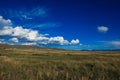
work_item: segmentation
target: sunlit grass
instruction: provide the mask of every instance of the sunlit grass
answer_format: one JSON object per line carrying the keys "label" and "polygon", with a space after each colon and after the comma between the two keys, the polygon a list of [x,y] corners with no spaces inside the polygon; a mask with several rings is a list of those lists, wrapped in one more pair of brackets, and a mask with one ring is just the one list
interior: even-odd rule
{"label": "sunlit grass", "polygon": [[107,51],[103,52],[95,52],[89,51],[91,52],[85,51],[71,51],[61,50],[49,49],[29,47],[18,47],[16,48],[12,46],[9,47],[5,45],[6,46],[0,46],[0,80],[120,80],[120,52],[112,52]]}

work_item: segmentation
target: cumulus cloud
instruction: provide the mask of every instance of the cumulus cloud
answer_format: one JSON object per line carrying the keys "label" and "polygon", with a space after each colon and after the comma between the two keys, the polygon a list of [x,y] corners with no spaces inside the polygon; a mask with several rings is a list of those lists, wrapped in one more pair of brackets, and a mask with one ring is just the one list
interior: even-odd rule
{"label": "cumulus cloud", "polygon": [[49,38],[49,41],[47,41],[51,44],[58,44],[62,45],[70,43],[62,37],[60,36],[56,36],[58,37],[53,37]]}
{"label": "cumulus cloud", "polygon": [[104,33],[105,33],[110,29],[108,27],[104,26],[100,26],[97,28],[99,32]]}
{"label": "cumulus cloud", "polygon": [[5,20],[1,15],[0,17],[0,29],[4,26],[12,25],[12,23],[10,19]]}
{"label": "cumulus cloud", "polygon": [[25,29],[21,27],[23,26],[18,26],[14,28],[13,29],[12,36],[17,36],[21,38],[26,38],[27,40],[34,41],[36,40],[38,36],[40,36],[38,32],[39,31],[29,29]]}
{"label": "cumulus cloud", "polygon": [[18,43],[16,42],[19,42],[18,38],[11,38],[10,41]]}
{"label": "cumulus cloud", "polygon": [[8,20],[4,19],[1,15],[0,17],[0,35],[8,35],[12,34],[11,31],[12,33],[11,29],[12,31],[12,27],[9,26],[12,25],[12,23],[10,19],[6,19]]}
{"label": "cumulus cloud", "polygon": [[14,28],[9,26],[5,26],[5,28],[4,26],[2,30],[0,30],[0,35],[5,36],[3,35],[17,37],[26,39],[26,40],[30,41],[34,41],[38,42],[42,44],[57,44],[64,45],[62,44],[66,44],[70,43],[61,36],[53,37],[46,37],[46,33],[45,35],[43,34],[39,34],[38,31],[29,29],[25,29],[20,26],[18,26]]}
{"label": "cumulus cloud", "polygon": [[0,35],[4,36],[11,35],[12,35],[13,29],[12,27],[8,26],[4,26],[0,31]]}
{"label": "cumulus cloud", "polygon": [[[29,43],[25,43],[22,45],[28,45],[26,44],[31,45],[34,43],[43,44],[57,44],[61,45],[72,44],[78,44],[79,42],[79,40],[78,39],[74,40],[73,39],[70,43],[69,41],[64,39],[64,37],[60,36],[52,37],[48,37],[48,34],[41,34],[36,30],[35,30],[24,28],[21,26],[19,26],[13,27],[9,25],[11,22],[10,20],[8,21],[2,18],[4,21],[8,22],[8,26],[5,22],[2,24],[6,26],[3,26],[0,30],[0,36],[7,36],[14,37],[10,40],[14,42],[19,42],[18,37],[19,39],[23,39],[27,41],[31,42],[31,44]],[[1,20],[0,23],[2,22]],[[16,36],[17,38],[15,38]]]}
{"label": "cumulus cloud", "polygon": [[71,40],[71,43],[69,44],[79,44],[79,39],[73,40],[75,39]]}

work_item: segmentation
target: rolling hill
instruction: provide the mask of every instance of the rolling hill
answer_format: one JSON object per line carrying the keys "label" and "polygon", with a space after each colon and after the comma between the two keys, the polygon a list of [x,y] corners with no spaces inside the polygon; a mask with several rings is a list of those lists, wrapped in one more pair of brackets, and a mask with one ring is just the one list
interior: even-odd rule
{"label": "rolling hill", "polygon": [[0,44],[0,80],[120,80],[120,52],[118,51],[77,51],[67,50],[57,49],[47,48],[35,46],[26,46],[14,45]]}

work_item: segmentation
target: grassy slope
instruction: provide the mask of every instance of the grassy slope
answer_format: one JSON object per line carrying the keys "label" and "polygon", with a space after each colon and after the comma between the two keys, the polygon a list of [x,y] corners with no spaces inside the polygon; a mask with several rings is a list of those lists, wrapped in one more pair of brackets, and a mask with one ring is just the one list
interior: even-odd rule
{"label": "grassy slope", "polygon": [[31,46],[14,46],[4,45],[0,45],[0,80],[120,80],[120,52],[112,52],[107,51],[103,52],[102,51],[97,52],[79,51],[71,51],[52,49],[42,48]]}

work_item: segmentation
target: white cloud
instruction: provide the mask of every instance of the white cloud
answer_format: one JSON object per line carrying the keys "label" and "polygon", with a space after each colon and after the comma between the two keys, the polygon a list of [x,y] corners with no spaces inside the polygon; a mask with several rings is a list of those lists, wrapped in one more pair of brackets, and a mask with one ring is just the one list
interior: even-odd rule
{"label": "white cloud", "polygon": [[[7,27],[7,24],[6,26],[2,26],[4,27],[0,30],[0,34],[1,36],[5,36],[18,37],[20,39],[25,39],[25,40],[41,44],[57,44],[61,45],[72,44],[78,44],[79,42],[79,40],[78,39],[74,40],[73,39],[70,43],[69,41],[64,39],[64,37],[60,36],[52,37],[48,37],[48,34],[41,34],[36,30],[28,29],[24,28],[21,26],[17,26],[15,27],[9,26],[9,23]],[[15,42],[19,42],[20,41],[16,38],[12,38],[11,41]],[[32,43],[24,43],[25,45],[28,44],[28,45]],[[3,19],[4,21],[6,20],[4,19]]]}
{"label": "white cloud", "polygon": [[13,34],[11,35],[16,36],[18,36],[22,38],[25,37],[29,36],[27,34],[31,31],[28,29],[23,29],[22,26],[18,26],[13,29]]}
{"label": "white cloud", "polygon": [[25,42],[27,43],[22,43],[22,45],[37,45],[37,43],[33,42],[29,43],[31,42]]}
{"label": "white cloud", "polygon": [[69,44],[79,44],[79,39],[73,40],[75,39],[71,40],[71,43]]}
{"label": "white cloud", "polygon": [[49,38],[49,42],[47,43],[54,44],[60,44],[61,45],[68,44],[70,43],[61,36],[56,36],[58,37],[53,37]]}
{"label": "white cloud", "polygon": [[97,28],[99,32],[104,33],[105,33],[110,29],[108,27],[104,26],[100,26]]}
{"label": "white cloud", "polygon": [[15,43],[19,42],[18,38],[11,38],[10,41],[17,42]]}
{"label": "white cloud", "polygon": [[12,25],[12,23],[10,19],[6,19],[8,20],[4,19],[1,15],[0,17],[0,35],[8,35],[12,34],[11,31],[12,33],[11,29],[12,31],[12,27],[9,26]]}
{"label": "white cloud", "polygon": [[38,32],[39,31],[29,29],[25,29],[21,27],[23,26],[18,26],[14,28],[12,34],[13,32],[12,36],[17,36],[21,38],[26,38],[28,40],[32,41],[36,41],[37,39],[40,35]]}
{"label": "white cloud", "polygon": [[10,19],[5,20],[1,15],[0,17],[0,29],[4,26],[12,25],[12,23]]}
{"label": "white cloud", "polygon": [[2,36],[8,35],[12,35],[13,29],[12,27],[8,26],[4,26],[0,31],[0,35],[4,35]]}

